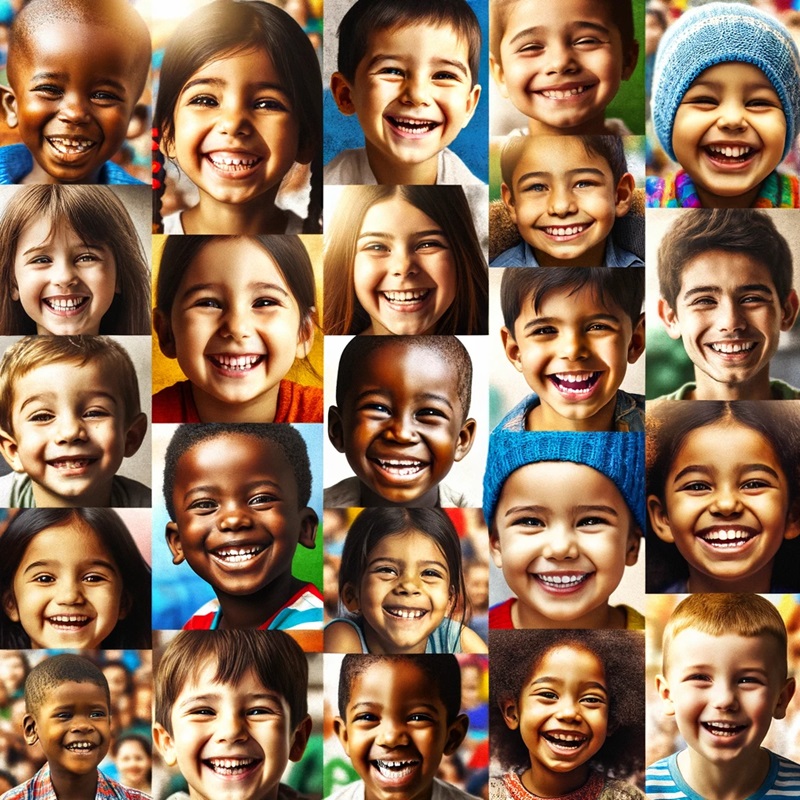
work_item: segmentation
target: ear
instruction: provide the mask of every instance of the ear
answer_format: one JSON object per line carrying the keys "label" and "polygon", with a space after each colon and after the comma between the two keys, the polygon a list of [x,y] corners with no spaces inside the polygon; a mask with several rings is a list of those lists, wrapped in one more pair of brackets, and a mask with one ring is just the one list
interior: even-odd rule
{"label": "ear", "polygon": [[315,511],[308,506],[301,511],[300,532],[298,542],[304,547],[308,549],[314,549],[316,536],[319,523],[319,519]]}
{"label": "ear", "polygon": [[135,139],[145,133],[148,127],[149,116],[147,104],[137,103],[134,108],[126,133],[126,139]]}
{"label": "ear", "polygon": [[628,348],[627,359],[629,364],[634,364],[642,355],[645,349],[645,314],[642,313],[634,325],[631,339]]}
{"label": "ear", "polygon": [[501,62],[500,60],[490,53],[489,57],[490,71],[495,82],[502,97],[507,99],[509,95],[504,79],[504,73]]}
{"label": "ear", "polygon": [[638,560],[642,536],[642,532],[638,527],[632,527],[628,534],[627,540],[625,566],[632,566],[636,564]]}
{"label": "ear", "polygon": [[518,705],[516,700],[504,700],[499,703],[500,710],[507,726],[511,730],[517,730],[519,726],[519,718]]}
{"label": "ear", "polygon": [[330,84],[331,92],[340,112],[348,116],[356,113],[356,109],[352,99],[352,87],[343,74],[337,71],[332,74]]}
{"label": "ear", "polygon": [[616,188],[615,213],[618,218],[628,214],[631,207],[635,185],[635,180],[631,174],[627,172],[621,176]]}
{"label": "ear", "polygon": [[476,421],[472,418],[468,418],[464,422],[459,433],[454,455],[454,462],[460,462],[469,452],[474,442],[474,438],[477,425]]}
{"label": "ear", "polygon": [[663,675],[659,674],[656,677],[656,689],[662,700],[663,712],[666,716],[675,716],[675,710],[673,702],[671,699],[670,691],[668,683],[666,679]]}
{"label": "ear", "polygon": [[0,449],[5,460],[12,469],[16,472],[21,473],[25,472],[24,468],[19,457],[18,446],[13,436],[0,429]]}
{"label": "ear", "polygon": [[650,494],[647,499],[647,507],[651,525],[658,537],[663,541],[669,543],[674,543],[674,538],[671,529],[666,511],[662,504],[661,500],[655,495]]}
{"label": "ear", "polygon": [[794,326],[798,313],[798,297],[796,291],[792,289],[782,307],[780,331],[788,331]]}
{"label": "ear", "polygon": [[788,540],[796,538],[800,535],[800,519],[792,519],[791,517],[787,519],[787,521],[784,532],[784,539]]}
{"label": "ear", "polygon": [[153,323],[158,340],[160,349],[164,356],[172,359],[176,358],[175,340],[173,335],[170,321],[160,310],[156,309],[153,313]]}
{"label": "ear", "polygon": [[659,296],[658,305],[658,315],[664,325],[669,336],[674,340],[681,338],[680,324],[678,318],[677,313],[669,304],[665,298]]}
{"label": "ear", "polygon": [[38,743],[39,737],[34,716],[30,713],[26,713],[23,718],[22,729],[23,727],[23,734],[26,742],[30,747]]}
{"label": "ear", "polygon": [[[306,358],[313,346],[315,334],[314,317],[316,310],[313,306],[309,311],[308,315],[301,323],[298,333],[298,337],[296,353],[296,358],[301,359]],[[303,164],[308,162],[299,162]]]}
{"label": "ear", "polygon": [[177,524],[171,521],[166,524],[165,533],[167,544],[173,556],[172,563],[176,565],[182,563],[185,559],[182,549],[182,545]]}
{"label": "ear", "polygon": [[450,755],[456,752],[464,740],[466,736],[469,726],[469,718],[464,714],[460,714],[448,728],[445,745],[443,751],[444,755]]}
{"label": "ear", "polygon": [[358,592],[357,588],[352,583],[347,582],[342,589],[341,598],[342,603],[349,612],[355,614],[359,613],[360,607]]}
{"label": "ear", "polygon": [[20,298],[18,288],[15,284],[11,290],[11,297],[13,301],[19,301]]}
{"label": "ear", "polygon": [[174,767],[177,762],[177,756],[175,746],[172,737],[160,723],[157,722],[153,724],[153,740],[163,759],[167,766]]}
{"label": "ear", "polygon": [[503,326],[500,332],[501,337],[507,358],[517,370],[518,372],[522,373],[522,365],[520,357],[520,349],[515,339],[513,334],[507,327]]}
{"label": "ear", "polygon": [[497,568],[502,569],[502,552],[499,537],[499,535],[493,525],[490,528],[490,552],[494,563]]}
{"label": "ear", "polygon": [[12,589],[9,588],[6,592],[3,593],[2,600],[2,604],[3,610],[9,619],[14,622],[20,622],[20,616],[14,595]]}
{"label": "ear", "polygon": [[132,457],[139,449],[143,441],[147,431],[148,422],[147,417],[144,413],[139,412],[129,426],[125,434],[125,442],[124,457]]}
{"label": "ear", "polygon": [[632,75],[638,62],[640,48],[639,47],[639,41],[633,40],[624,57],[622,73],[622,79],[628,81]]}
{"label": "ear", "polygon": [[310,716],[306,715],[297,728],[294,733],[289,755],[289,761],[296,762],[301,759],[306,748],[312,727],[312,721]]}
{"label": "ear", "polygon": [[501,190],[502,199],[508,213],[515,225],[517,224],[517,217],[515,209],[513,192],[509,186],[505,183],[502,183]]}
{"label": "ear", "polygon": [[773,712],[774,719],[783,719],[786,715],[788,706],[795,692],[796,687],[795,678],[788,678],[783,688],[780,693]]}
{"label": "ear", "polygon": [[466,117],[462,126],[462,130],[468,125],[471,120],[477,106],[482,90],[480,85],[475,84],[472,88],[468,96],[466,104]]}
{"label": "ear", "polygon": [[8,127],[13,128],[17,127],[19,122],[17,111],[17,105],[14,93],[9,87],[4,86],[0,86],[0,100]]}
{"label": "ear", "polygon": [[330,441],[338,452],[345,453],[344,438],[344,428],[339,409],[335,406],[330,406],[328,413],[328,433]]}
{"label": "ear", "polygon": [[347,726],[344,720],[340,717],[336,716],[333,723],[334,731],[340,742],[347,756],[350,757],[349,748],[349,740]]}

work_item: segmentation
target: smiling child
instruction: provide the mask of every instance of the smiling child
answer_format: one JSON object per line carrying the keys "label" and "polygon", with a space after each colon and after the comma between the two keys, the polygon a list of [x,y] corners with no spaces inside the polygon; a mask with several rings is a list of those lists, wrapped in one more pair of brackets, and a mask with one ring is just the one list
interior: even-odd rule
{"label": "smiling child", "polygon": [[651,207],[702,207],[729,208],[766,207],[799,207],[798,178],[779,173],[775,170],[792,149],[800,111],[800,55],[788,30],[769,12],[740,3],[713,2],[689,10],[665,32],[659,47],[654,68],[652,99],[653,121],[656,133],[667,155],[683,167],[677,174],[660,178],[652,175],[647,181],[647,205]]}
{"label": "smiling child", "polygon": [[404,505],[420,507],[471,505],[465,497],[442,483],[452,467],[469,453],[474,440],[476,421],[468,416],[471,398],[472,362],[464,345],[454,336],[359,336],[352,339],[343,350],[339,363],[336,388],[336,406],[331,406],[328,415],[328,433],[333,446],[344,455],[355,474],[324,490],[325,507]]}
{"label": "smiling child", "polygon": [[535,267],[542,266],[629,267],[645,265],[640,257],[616,243],[612,235],[616,221],[629,213],[633,198],[634,178],[628,171],[623,147],[620,138],[605,136],[557,137],[553,136],[516,136],[509,139],[501,151],[502,199],[522,241],[501,253],[491,261],[491,266]]}
{"label": "smiling child", "polygon": [[461,677],[458,661],[452,654],[394,656],[346,655],[342,661],[339,680],[338,715],[334,721],[334,730],[361,780],[344,787],[332,796],[330,800],[466,800],[473,797],[436,777],[442,758],[457,751],[467,733],[469,722],[467,716],[461,713]]}
{"label": "smiling child", "polygon": [[664,715],[674,718],[686,748],[650,765],[646,773],[646,789],[649,797],[695,798],[724,797],[732,799],[794,797],[800,796],[800,766],[761,746],[774,719],[783,719],[795,690],[795,678],[787,676],[787,634],[785,625],[776,608],[766,599],[756,594],[695,594],[680,602],[668,620],[663,637],[661,674],[656,676],[656,687],[662,699]]}
{"label": "smiling child", "polygon": [[140,15],[125,0],[110,0],[88,3],[77,0],[33,0],[16,15],[10,34],[7,71],[10,89],[3,88],[3,105],[9,127],[18,128],[22,143],[0,148],[0,183],[73,183],[142,184],[110,161],[124,143],[137,101],[141,96],[149,70],[151,52],[149,32]]}
{"label": "smiling child", "polygon": [[291,564],[298,544],[313,550],[318,526],[317,514],[308,506],[311,490],[311,474],[306,445],[301,435],[289,425],[223,424],[179,426],[166,450],[163,489],[165,502],[171,520],[166,527],[166,539],[176,565],[186,560],[193,571],[212,586],[217,598],[201,607],[183,627],[187,629],[250,628],[310,631],[321,631],[323,616],[321,595],[316,586],[293,577]]}
{"label": "smiling child", "polygon": [[792,329],[798,314],[799,298],[792,287],[793,257],[787,241],[778,230],[767,212],[742,209],[694,210],[681,214],[662,240],[658,250],[659,315],[671,339],[681,338],[687,354],[694,365],[695,381],[684,385],[663,399],[727,400],[797,399],[800,391],[781,380],[770,378],[770,362],[777,350],[781,333]]}
{"label": "smiling child", "polygon": [[505,325],[501,333],[507,357],[534,391],[509,412],[498,427],[508,430],[599,430],[644,431],[644,396],[627,394],[619,388],[625,377],[627,365],[637,362],[644,349],[644,315],[641,311],[644,294],[644,269],[636,269],[626,272],[577,268],[563,268],[556,270],[505,269],[500,290]]}
{"label": "smiling child", "polygon": [[499,0],[491,4],[490,64],[493,77],[502,95],[528,118],[528,131],[532,134],[581,135],[618,134],[630,133],[620,120],[605,121],[605,110],[618,92],[621,82],[630,79],[638,61],[639,47],[634,37],[632,0],[561,0],[557,4],[541,0]]}
{"label": "smiling child", "polygon": [[478,20],[465,0],[441,0],[433,6],[426,0],[357,0],[345,14],[339,28],[338,70],[331,76],[331,91],[341,113],[357,116],[364,135],[365,148],[340,152],[325,168],[325,184],[482,184],[448,147],[472,118],[482,90],[477,82],[482,37]]}
{"label": "smiling child", "polygon": [[490,628],[613,628],[644,629],[644,617],[629,606],[612,607],[608,600],[622,579],[625,568],[636,563],[645,522],[644,485],[644,436],[640,433],[594,432],[580,433],[494,431],[490,437],[488,461],[484,481],[483,513],[489,527],[491,555],[514,596],[490,609]]}

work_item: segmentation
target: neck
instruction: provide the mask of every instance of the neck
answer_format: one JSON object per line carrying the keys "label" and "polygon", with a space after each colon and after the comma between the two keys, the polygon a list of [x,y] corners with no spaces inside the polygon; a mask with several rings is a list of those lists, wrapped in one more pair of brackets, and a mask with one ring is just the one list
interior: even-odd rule
{"label": "neck", "polygon": [[273,388],[249,401],[237,403],[228,403],[210,395],[192,384],[192,396],[201,422],[273,422],[276,416],[277,404],[280,382]]}
{"label": "neck", "polygon": [[218,201],[208,195],[201,193],[199,204],[184,212],[180,217],[185,234],[235,235],[281,234],[285,232],[287,221],[287,213],[274,205],[278,187],[245,203],[232,204]]}
{"label": "neck", "polygon": [[769,376],[769,370],[768,365],[752,378],[746,381],[734,384],[727,384],[714,380],[699,370],[695,369],[696,386],[691,398],[697,400],[765,400],[772,399],[772,393]]}
{"label": "neck", "polygon": [[512,624],[515,629],[624,629],[627,621],[624,612],[605,603],[579,617],[571,619],[551,619],[542,615],[539,611],[516,600],[512,605],[511,612]]}
{"label": "neck", "polygon": [[232,595],[216,591],[221,610],[220,629],[234,629],[257,628],[283,607],[305,584],[288,571],[278,576],[255,593],[246,595]]}
{"label": "neck", "polygon": [[738,757],[735,762],[729,761],[722,763],[710,763],[692,750],[688,749],[680,752],[677,759],[680,772],[693,791],[707,800],[738,800],[751,797],[763,783],[769,771],[770,759],[767,750],[759,749],[755,756],[749,752]]}
{"label": "neck", "polygon": [[432,185],[436,183],[438,172],[438,155],[423,162],[415,164],[410,164],[391,162],[367,143],[366,148],[368,162],[378,184],[415,185]]}
{"label": "neck", "polygon": [[50,765],[50,778],[57,800],[95,800],[98,781],[98,773],[96,769],[85,774],[80,775],[56,768]]}
{"label": "neck", "polygon": [[561,416],[550,407],[542,403],[530,410],[526,417],[526,430],[579,432],[594,431],[615,431],[614,423],[616,406],[616,392],[611,401],[592,416],[580,419],[572,419]]}
{"label": "neck", "polygon": [[535,770],[532,768],[525,771],[521,776],[521,782],[528,791],[539,797],[548,798],[556,798],[570,793],[582,787],[587,781],[589,777],[589,768],[587,764],[582,764],[575,769],[567,772],[554,772],[541,768]]}
{"label": "neck", "polygon": [[770,593],[773,567],[773,560],[755,573],[749,573],[745,576],[734,578],[730,580],[709,575],[698,571],[690,566],[689,571],[690,576],[687,585],[687,591],[691,593],[716,593],[720,592],[727,593],[745,592],[756,593]]}

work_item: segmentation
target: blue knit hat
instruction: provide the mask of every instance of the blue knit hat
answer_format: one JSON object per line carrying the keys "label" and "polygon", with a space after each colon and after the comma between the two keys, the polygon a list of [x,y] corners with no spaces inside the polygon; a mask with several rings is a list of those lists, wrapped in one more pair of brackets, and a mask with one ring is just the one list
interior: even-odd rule
{"label": "blue knit hat", "polygon": [[788,154],[795,137],[795,127],[800,117],[800,55],[787,29],[771,15],[741,3],[712,2],[689,10],[667,30],[661,40],[655,61],[651,104],[655,131],[666,153],[675,161],[672,144],[674,120],[681,100],[694,80],[707,68],[726,62],[748,63],[757,67],[767,76],[777,93],[784,111],[787,128],[783,158]]}
{"label": "blue knit hat", "polygon": [[643,433],[601,432],[521,432],[500,430],[490,434],[488,461],[484,479],[483,509],[487,524],[491,526],[503,486],[510,474],[527,464],[550,461],[567,461],[589,466],[607,476],[618,488],[641,531],[645,532],[645,446]]}

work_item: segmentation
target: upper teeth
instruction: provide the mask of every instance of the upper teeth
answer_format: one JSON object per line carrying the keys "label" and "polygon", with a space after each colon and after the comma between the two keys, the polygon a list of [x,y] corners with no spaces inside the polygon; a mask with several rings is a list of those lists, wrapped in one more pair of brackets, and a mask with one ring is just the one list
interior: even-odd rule
{"label": "upper teeth", "polygon": [[220,157],[211,155],[209,158],[215,166],[244,166],[249,167],[254,165],[259,159],[254,157],[250,158],[232,157]]}
{"label": "upper teeth", "polygon": [[248,560],[258,555],[262,548],[255,546],[244,548],[236,548],[230,547],[220,549],[214,552],[217,557],[228,561],[239,562]]}
{"label": "upper teeth", "polygon": [[253,762],[254,758],[212,758],[207,760],[215,767],[224,768],[233,768],[247,765]]}
{"label": "upper teeth", "polygon": [[94,146],[94,142],[84,139],[76,139],[65,137],[49,137],[48,140],[55,149],[64,153],[75,151],[82,152],[89,149]]}
{"label": "upper teeth", "polygon": [[222,354],[214,356],[221,365],[235,369],[245,369],[250,367],[257,363],[261,357],[260,355],[251,355],[235,356]]}
{"label": "upper teeth", "polygon": [[429,291],[428,289],[423,289],[419,290],[393,291],[382,292],[389,302],[401,302],[415,300],[425,297]]}
{"label": "upper teeth", "polygon": [[89,619],[86,615],[59,615],[50,617],[50,622],[61,623],[68,623],[83,622]]}
{"label": "upper teeth", "polygon": [[72,742],[67,747],[71,749],[83,749],[87,750],[92,748],[94,746],[89,742]]}
{"label": "upper teeth", "polygon": [[71,309],[75,308],[84,302],[85,298],[81,297],[79,298],[49,298],[45,300],[49,305],[57,309]]}
{"label": "upper teeth", "polygon": [[393,769],[401,768],[406,766],[413,765],[418,762],[412,761],[392,761],[376,760],[376,764],[380,767],[388,768]]}
{"label": "upper teeth", "polygon": [[551,732],[546,735],[553,739],[574,742],[578,742],[583,741],[586,737],[580,734],[556,733]]}
{"label": "upper teeth", "polygon": [[440,123],[430,120],[419,120],[410,118],[398,117],[392,117],[391,120],[396,127],[407,129],[412,132],[418,132],[422,130],[429,129],[437,127]]}
{"label": "upper teeth", "polygon": [[585,230],[588,226],[584,224],[576,225],[564,227],[561,226],[557,227],[555,226],[545,227],[545,231],[548,235],[555,236],[568,236],[575,235]]}
{"label": "upper teeth", "polygon": [[740,540],[751,538],[750,532],[739,530],[729,529],[731,530],[723,530],[711,531],[703,535],[703,539],[707,541],[717,541]]}
{"label": "upper teeth", "polygon": [[555,376],[561,381],[572,383],[575,383],[591,379],[596,374],[593,372],[582,372],[580,373],[556,373]]}
{"label": "upper teeth", "polygon": [[546,97],[550,99],[563,99],[563,98],[580,94],[586,91],[590,87],[584,86],[565,90],[543,90],[541,93]]}
{"label": "upper teeth", "polygon": [[537,577],[544,582],[558,585],[571,584],[575,584],[579,583],[585,579],[587,575],[567,575],[545,574],[539,574]]}
{"label": "upper teeth", "polygon": [[414,610],[408,609],[390,608],[392,609],[386,609],[391,615],[400,617],[406,619],[415,619],[423,617],[427,612],[423,610],[419,609]]}
{"label": "upper teeth", "polygon": [[752,148],[745,146],[729,146],[709,145],[708,149],[715,153],[729,157],[738,158],[751,152]]}
{"label": "upper teeth", "polygon": [[756,346],[755,342],[739,343],[729,343],[721,342],[719,343],[713,343],[709,346],[715,351],[728,354],[737,353],[751,350]]}

